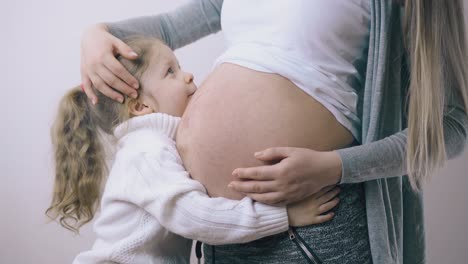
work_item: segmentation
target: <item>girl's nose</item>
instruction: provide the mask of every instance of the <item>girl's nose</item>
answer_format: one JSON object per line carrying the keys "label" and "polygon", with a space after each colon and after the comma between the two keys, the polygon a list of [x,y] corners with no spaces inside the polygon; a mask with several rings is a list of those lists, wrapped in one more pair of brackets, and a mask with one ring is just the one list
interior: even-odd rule
{"label": "girl's nose", "polygon": [[192,73],[185,73],[185,74],[184,78],[186,83],[190,83],[193,82],[194,77]]}

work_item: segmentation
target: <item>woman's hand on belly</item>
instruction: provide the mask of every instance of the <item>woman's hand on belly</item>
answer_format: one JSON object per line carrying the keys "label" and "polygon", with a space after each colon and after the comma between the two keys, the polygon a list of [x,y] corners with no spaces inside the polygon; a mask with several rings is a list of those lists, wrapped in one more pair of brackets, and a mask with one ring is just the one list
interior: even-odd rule
{"label": "woman's hand on belly", "polygon": [[338,154],[334,151],[317,151],[310,149],[302,148],[279,147],[275,148],[270,148],[256,153],[255,157],[259,160],[273,164],[247,168],[238,168],[233,171],[233,175],[237,180],[231,182],[228,187],[236,191],[243,193],[248,196],[257,201],[272,205],[287,205],[319,192],[323,187],[334,185],[340,182],[342,169],[341,160]]}

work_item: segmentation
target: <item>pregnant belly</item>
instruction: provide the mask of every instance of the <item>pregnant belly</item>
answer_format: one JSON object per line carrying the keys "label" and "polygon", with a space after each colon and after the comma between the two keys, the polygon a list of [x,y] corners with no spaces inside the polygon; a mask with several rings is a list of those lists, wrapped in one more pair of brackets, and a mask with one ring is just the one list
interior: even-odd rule
{"label": "pregnant belly", "polygon": [[302,147],[317,150],[331,150],[343,147],[351,143],[353,139],[352,134],[338,122],[335,118],[324,106],[301,90],[287,79],[275,74],[263,73],[232,64],[224,63],[215,69],[201,85],[189,104],[182,118],[177,134],[177,146],[185,166],[193,178],[204,184],[210,196],[215,197],[221,196],[233,199],[241,199],[244,195],[227,189],[227,185],[233,178],[231,174],[235,168],[257,166],[265,164],[254,158],[254,152],[271,147]]}

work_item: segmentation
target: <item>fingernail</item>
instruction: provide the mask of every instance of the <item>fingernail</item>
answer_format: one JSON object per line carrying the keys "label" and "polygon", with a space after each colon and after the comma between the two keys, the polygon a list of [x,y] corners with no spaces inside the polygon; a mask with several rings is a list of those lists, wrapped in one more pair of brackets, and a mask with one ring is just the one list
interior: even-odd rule
{"label": "fingernail", "polygon": [[256,157],[261,155],[263,153],[261,152],[256,152],[255,151],[254,156],[256,156]]}
{"label": "fingernail", "polygon": [[132,93],[131,96],[132,98],[136,99],[138,96],[138,94],[136,93]]}
{"label": "fingernail", "polygon": [[229,188],[233,188],[234,186],[232,183],[228,184],[227,188],[228,187]]}
{"label": "fingernail", "polygon": [[139,88],[139,84],[138,83],[134,83],[133,86],[136,90],[137,89]]}
{"label": "fingernail", "polygon": [[233,176],[236,176],[237,174],[237,170],[234,170],[232,173]]}
{"label": "fingernail", "polygon": [[121,97],[117,99],[119,100],[118,101],[121,103],[123,103],[124,99]]}
{"label": "fingernail", "polygon": [[97,101],[94,97],[92,100],[91,100],[93,105],[96,105]]}
{"label": "fingernail", "polygon": [[139,55],[135,52],[131,51],[129,54],[129,55],[133,56],[137,56]]}

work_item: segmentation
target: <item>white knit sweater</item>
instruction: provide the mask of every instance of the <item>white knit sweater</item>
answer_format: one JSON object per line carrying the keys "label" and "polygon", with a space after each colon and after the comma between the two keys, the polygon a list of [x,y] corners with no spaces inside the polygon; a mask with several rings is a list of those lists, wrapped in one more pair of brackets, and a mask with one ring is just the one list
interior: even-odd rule
{"label": "white knit sweater", "polygon": [[275,207],[255,202],[247,197],[239,201],[222,198],[209,198],[203,185],[197,181],[191,179],[184,167],[176,148],[174,138],[180,118],[161,113],[157,113],[133,118],[117,127],[114,132],[118,142],[116,155],[102,196],[100,213],[94,224],[94,228],[97,238],[91,250],[79,254],[74,260],[73,264],[86,263],[189,263],[191,239],[203,241],[211,245],[247,242],[288,230],[288,220],[286,207]]}

